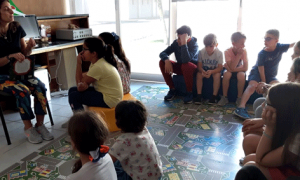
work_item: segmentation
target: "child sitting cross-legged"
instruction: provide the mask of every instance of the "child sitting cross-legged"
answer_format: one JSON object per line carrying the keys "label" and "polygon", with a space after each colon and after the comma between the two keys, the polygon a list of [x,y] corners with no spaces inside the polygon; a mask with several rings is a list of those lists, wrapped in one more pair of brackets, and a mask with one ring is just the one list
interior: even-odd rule
{"label": "child sitting cross-legged", "polygon": [[74,114],[70,119],[68,123],[68,133],[71,139],[71,143],[74,150],[80,154],[80,158],[75,164],[73,169],[72,174],[67,177],[67,180],[98,179],[105,180],[117,180],[117,176],[114,167],[111,157],[107,153],[109,148],[103,145],[109,133],[107,126],[103,119],[97,114],[91,111],[79,111]]}
{"label": "child sitting cross-legged", "polygon": [[147,111],[144,105],[139,101],[121,101],[116,107],[115,109],[116,125],[120,128],[122,133],[116,140],[115,144],[111,148],[109,153],[113,159],[118,178],[118,180],[131,180],[129,179],[138,180],[158,180],[162,175],[162,164],[157,148],[153,139],[151,135],[148,131],[146,127],[147,117]]}

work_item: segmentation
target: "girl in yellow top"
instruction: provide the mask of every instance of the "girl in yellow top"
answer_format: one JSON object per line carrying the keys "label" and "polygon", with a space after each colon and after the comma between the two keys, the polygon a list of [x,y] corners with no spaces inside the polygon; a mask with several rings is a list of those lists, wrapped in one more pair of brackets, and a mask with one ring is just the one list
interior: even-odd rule
{"label": "girl in yellow top", "polygon": [[[77,58],[77,62],[76,77],[77,87],[73,87],[69,89],[69,102],[72,110],[78,110],[83,109],[83,105],[101,107],[112,108],[116,106],[122,99],[123,95],[122,84],[120,77],[117,70],[117,63],[114,57],[113,47],[109,45],[105,45],[103,41],[97,38],[89,38],[84,41],[83,47],[83,51],[79,54]],[[82,73],[82,61],[90,61],[91,64],[87,73]],[[91,83],[94,86],[90,86]]]}

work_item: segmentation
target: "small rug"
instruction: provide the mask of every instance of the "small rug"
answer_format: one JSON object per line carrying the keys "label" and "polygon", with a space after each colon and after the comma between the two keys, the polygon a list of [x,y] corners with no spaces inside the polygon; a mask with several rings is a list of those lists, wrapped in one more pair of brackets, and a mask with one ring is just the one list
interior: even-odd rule
{"label": "small rug", "polygon": [[[148,110],[149,114],[147,127],[154,139],[161,157],[163,168],[163,180],[200,180],[204,179],[217,180],[230,180],[234,179],[236,173],[240,168],[239,163],[239,159],[243,157],[242,144],[241,120],[232,115],[234,109],[236,108],[234,104],[229,104],[224,107],[219,107],[215,105],[208,105],[206,102],[201,105],[189,104],[183,104],[182,98],[179,97],[170,102],[165,102],[163,99],[169,89],[168,88],[144,86],[131,94],[144,103]],[[0,180],[13,179],[20,180],[26,179],[31,180],[54,179],[65,179],[71,172],[74,162],[79,158],[77,154],[73,152],[71,145],[66,140],[66,133],[38,150],[38,152],[34,152],[0,173]],[[121,132],[116,132],[111,134],[106,144],[111,147]],[[253,113],[250,109],[250,114]]]}

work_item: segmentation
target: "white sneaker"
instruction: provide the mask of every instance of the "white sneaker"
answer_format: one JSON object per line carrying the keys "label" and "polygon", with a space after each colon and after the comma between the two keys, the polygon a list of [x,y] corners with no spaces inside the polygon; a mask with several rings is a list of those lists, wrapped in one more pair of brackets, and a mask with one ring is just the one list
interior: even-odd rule
{"label": "white sneaker", "polygon": [[221,106],[225,106],[229,101],[227,100],[229,99],[224,96],[223,95],[217,105]]}
{"label": "white sneaker", "polygon": [[41,136],[34,127],[32,127],[24,131],[25,135],[28,139],[28,141],[34,144],[41,143],[43,140]]}
{"label": "white sneaker", "polygon": [[44,123],[43,125],[35,127],[38,133],[41,135],[42,139],[46,140],[49,141],[47,140],[52,140],[54,137],[48,130],[45,126]]}

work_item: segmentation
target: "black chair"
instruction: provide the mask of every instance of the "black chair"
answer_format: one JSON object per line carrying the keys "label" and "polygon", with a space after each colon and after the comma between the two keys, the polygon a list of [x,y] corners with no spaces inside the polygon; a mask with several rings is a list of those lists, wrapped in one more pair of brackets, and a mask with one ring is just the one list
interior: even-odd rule
{"label": "black chair", "polygon": [[[9,146],[11,143],[9,135],[6,124],[3,113],[1,105],[0,106],[0,115],[1,119],[4,132],[6,137],[7,143]],[[9,100],[14,99],[15,99],[14,96],[9,94],[2,91],[0,91],[0,102]],[[54,125],[52,116],[51,111],[47,100],[46,104],[48,113],[52,127]]]}

